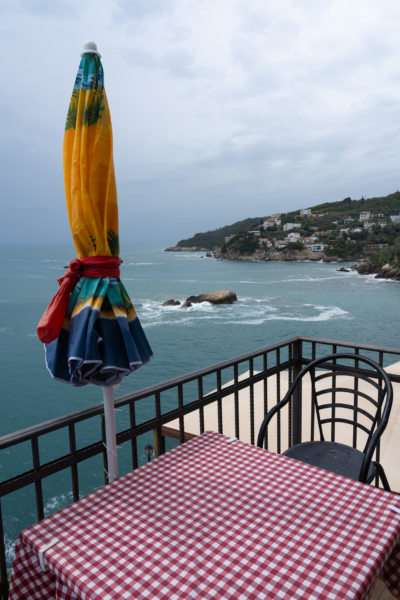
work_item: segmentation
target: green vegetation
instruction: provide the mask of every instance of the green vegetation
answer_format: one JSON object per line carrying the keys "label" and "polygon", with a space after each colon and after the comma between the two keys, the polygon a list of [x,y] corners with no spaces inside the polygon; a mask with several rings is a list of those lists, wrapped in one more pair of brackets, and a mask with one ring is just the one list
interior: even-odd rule
{"label": "green vegetation", "polygon": [[237,222],[231,225],[225,226],[215,230],[202,233],[196,233],[193,237],[179,241],[177,245],[179,247],[197,247],[211,250],[218,246],[223,246],[226,236],[235,235],[252,229],[262,224],[264,218],[248,218]]}
{"label": "green vegetation", "polygon": [[[366,257],[378,267],[386,263],[400,267],[400,222],[393,222],[390,217],[400,215],[400,191],[384,197],[354,200],[349,197],[337,202],[325,202],[309,207],[310,215],[304,215],[301,209],[279,215],[279,221],[271,226],[263,228],[263,224],[268,218],[268,214],[264,217],[249,218],[215,230],[197,234],[178,243],[179,247],[196,247],[214,250],[218,247],[223,252],[239,252],[243,254],[252,254],[258,249],[268,253],[270,249],[287,252],[304,249],[308,245],[303,243],[305,238],[314,237],[316,243],[325,245],[324,253],[327,257],[336,258],[340,260],[359,260]],[[290,223],[297,224],[290,229],[297,234],[300,239],[287,238],[289,231],[284,229],[284,225]],[[360,220],[361,212],[370,212],[369,218]],[[256,236],[249,232],[260,232]]]}
{"label": "green vegetation", "polygon": [[304,249],[304,245],[302,242],[298,241],[294,242],[289,242],[286,247],[288,251],[295,251],[302,250]]}
{"label": "green vegetation", "polygon": [[222,247],[222,251],[226,250],[236,251],[242,254],[253,254],[259,247],[258,239],[251,235],[247,234],[247,235],[238,236],[233,239],[229,244],[224,244]]}
{"label": "green vegetation", "polygon": [[394,268],[400,269],[400,235],[394,239],[393,244],[379,250],[375,255],[371,257],[370,261],[375,267],[379,268],[388,263]]}
{"label": "green vegetation", "polygon": [[[341,201],[317,204],[311,207],[311,213],[319,216],[322,214],[330,215],[331,219],[333,217],[349,216],[358,219],[360,212],[365,211],[369,211],[373,213],[379,212],[385,215],[398,214],[400,207],[400,190],[387,196],[368,199],[362,198],[358,200],[353,200],[348,197]],[[300,215],[300,209],[286,214],[287,220],[290,221]]]}

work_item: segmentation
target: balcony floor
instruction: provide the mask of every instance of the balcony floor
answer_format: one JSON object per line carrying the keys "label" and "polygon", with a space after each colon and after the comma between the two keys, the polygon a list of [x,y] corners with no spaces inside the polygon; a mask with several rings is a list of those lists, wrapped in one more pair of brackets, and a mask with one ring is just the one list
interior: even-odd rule
{"label": "balcony floor", "polygon": [[369,597],[369,600],[396,600],[395,595],[394,597],[386,587],[382,580],[378,579]]}

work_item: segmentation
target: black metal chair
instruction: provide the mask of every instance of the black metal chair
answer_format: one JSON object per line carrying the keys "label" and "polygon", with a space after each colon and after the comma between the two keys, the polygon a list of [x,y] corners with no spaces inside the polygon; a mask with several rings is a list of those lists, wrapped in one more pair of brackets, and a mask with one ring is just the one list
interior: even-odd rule
{"label": "black metal chair", "polygon": [[[339,353],[325,356],[310,362],[295,378],[284,398],[273,407],[266,415],[260,429],[257,441],[259,448],[264,446],[267,427],[271,420],[289,401],[298,386],[301,388],[304,377],[309,373],[311,380],[311,441],[297,444],[291,447],[282,454],[365,483],[371,483],[376,476],[382,483],[384,489],[391,491],[382,465],[372,458],[380,438],[387,424],[392,404],[393,392],[391,383],[384,369],[368,357],[347,353]],[[336,423],[352,428],[347,432],[352,438],[349,445],[334,441],[340,428],[336,429]],[[314,441],[314,431],[319,433],[320,441]],[[357,450],[356,445],[362,446],[362,450]],[[349,377],[352,385],[347,385]],[[348,365],[349,361],[353,361],[353,365]],[[328,436],[331,441],[325,440]]]}

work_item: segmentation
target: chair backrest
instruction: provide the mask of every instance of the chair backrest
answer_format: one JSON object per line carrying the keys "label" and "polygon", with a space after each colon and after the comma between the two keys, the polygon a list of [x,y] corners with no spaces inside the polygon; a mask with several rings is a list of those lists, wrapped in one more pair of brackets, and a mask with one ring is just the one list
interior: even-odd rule
{"label": "chair backrest", "polygon": [[[341,441],[359,449],[367,456],[365,463],[369,464],[378,442],[387,424],[392,404],[393,391],[391,383],[384,369],[368,357],[347,353],[337,353],[327,355],[308,364],[298,375],[298,384],[308,372],[311,378],[312,418],[312,428],[318,430],[321,440]],[[341,429],[336,427],[337,422],[351,430],[351,439],[346,440],[338,439],[338,433]]]}

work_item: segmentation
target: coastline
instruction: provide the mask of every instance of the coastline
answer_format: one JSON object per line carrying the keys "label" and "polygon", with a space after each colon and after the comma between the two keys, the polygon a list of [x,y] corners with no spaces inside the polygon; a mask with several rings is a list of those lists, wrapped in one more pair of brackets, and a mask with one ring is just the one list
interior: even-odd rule
{"label": "coastline", "polygon": [[[281,252],[271,252],[266,254],[264,251],[260,250],[250,254],[244,254],[237,251],[232,251],[223,253],[220,248],[212,249],[194,246],[187,247],[181,246],[174,246],[165,249],[166,252],[205,252],[207,257],[212,257],[218,260],[222,260],[246,262],[285,262],[318,263],[322,262],[327,263],[351,263],[356,259],[344,259],[340,257],[328,257],[322,252],[313,252],[309,249],[297,250],[288,250]],[[379,267],[364,259],[359,259],[349,268],[356,271],[361,275],[374,275],[378,279],[385,279],[395,281],[400,281],[400,269],[393,267],[387,263],[383,266]]]}
{"label": "coastline", "polygon": [[365,262],[358,265],[353,265],[353,269],[357,271],[361,275],[375,275],[375,278],[380,279],[386,279],[394,281],[400,281],[400,269],[394,268],[390,265],[388,263],[378,268],[369,262]]}

